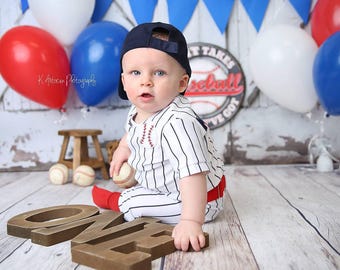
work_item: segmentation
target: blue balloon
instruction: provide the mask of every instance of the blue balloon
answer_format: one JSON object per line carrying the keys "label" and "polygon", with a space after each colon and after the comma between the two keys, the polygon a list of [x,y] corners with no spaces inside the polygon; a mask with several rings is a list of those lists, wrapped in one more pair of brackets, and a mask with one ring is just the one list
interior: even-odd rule
{"label": "blue balloon", "polygon": [[121,71],[120,66],[120,51],[128,31],[122,26],[116,23],[103,21],[92,24],[85,29],[78,37],[75,42],[71,54],[71,73],[69,80],[74,86],[81,101],[88,106],[94,106],[101,102],[110,95],[117,91]]}
{"label": "blue balloon", "polygon": [[321,105],[329,115],[340,115],[340,30],[329,37],[322,45],[319,49],[317,53],[314,61],[313,70],[313,77],[314,83],[319,100]]}

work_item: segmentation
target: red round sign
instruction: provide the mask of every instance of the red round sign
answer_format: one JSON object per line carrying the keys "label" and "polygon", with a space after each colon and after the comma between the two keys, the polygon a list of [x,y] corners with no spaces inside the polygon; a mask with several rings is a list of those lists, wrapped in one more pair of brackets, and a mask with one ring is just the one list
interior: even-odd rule
{"label": "red round sign", "polygon": [[212,129],[222,126],[230,120],[238,111],[241,105],[245,92],[245,77],[240,65],[236,59],[226,50],[215,45],[203,43],[193,43],[188,46],[190,64],[192,69],[192,74],[189,85],[186,91],[185,96],[189,98],[193,108],[197,113],[208,125]]}

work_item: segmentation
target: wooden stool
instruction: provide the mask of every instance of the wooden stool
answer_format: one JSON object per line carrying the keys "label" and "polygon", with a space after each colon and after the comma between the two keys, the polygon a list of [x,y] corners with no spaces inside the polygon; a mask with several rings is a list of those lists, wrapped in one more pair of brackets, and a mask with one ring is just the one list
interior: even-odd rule
{"label": "wooden stool", "polygon": [[[102,175],[104,179],[109,179],[108,173],[101,149],[98,139],[98,135],[102,134],[102,130],[90,129],[74,129],[72,130],[62,130],[58,131],[58,135],[64,136],[64,138],[58,162],[64,164],[69,168],[75,170],[78,166],[83,165],[87,165],[95,169],[101,169]],[[87,136],[91,136],[93,141],[97,157],[98,158],[90,158],[88,152],[88,147]],[[73,136],[74,138],[73,159],[67,159],[65,158],[68,145],[69,144],[70,136]]]}

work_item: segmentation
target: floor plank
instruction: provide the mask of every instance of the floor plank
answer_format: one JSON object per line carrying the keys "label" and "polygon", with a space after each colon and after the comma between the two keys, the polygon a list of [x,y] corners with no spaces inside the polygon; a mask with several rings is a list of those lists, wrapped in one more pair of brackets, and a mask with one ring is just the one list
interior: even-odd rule
{"label": "floor plank", "polygon": [[[340,269],[340,257],[316,232],[287,201],[280,193],[287,189],[294,190],[301,185],[300,181],[304,176],[301,174],[292,174],[291,170],[287,168],[281,169],[277,166],[273,167],[257,166],[259,167],[245,167],[235,168],[233,180],[229,182],[229,191],[236,210],[243,228],[260,269]],[[334,233],[339,234],[339,228],[334,227]],[[276,188],[272,185],[271,181],[275,182],[275,184],[280,186]],[[318,201],[318,196],[324,197],[321,195],[314,197]],[[299,200],[299,194],[296,199]]]}
{"label": "floor plank", "polygon": [[[153,262],[153,269],[180,270],[189,270],[208,269],[212,270],[233,269],[340,269],[339,241],[340,237],[340,171],[319,174],[312,166],[232,166],[227,168],[228,190],[225,202],[225,210],[214,222],[204,225],[204,230],[210,234],[210,247],[204,251],[190,253],[176,252],[166,257],[162,266],[161,258]],[[0,269],[43,269],[62,270],[66,269],[89,270],[90,268],[72,262],[69,241],[48,248],[33,244],[28,240],[6,235],[6,226],[8,219],[20,213],[44,207],[71,204],[93,204],[91,197],[91,187],[80,187],[69,183],[63,186],[52,185],[48,180],[48,171],[47,172],[0,173]],[[114,191],[115,187],[112,181],[96,180],[95,184]]]}
{"label": "floor plank", "polygon": [[[59,270],[70,269],[85,270],[92,269],[72,262],[70,242],[68,241],[49,247],[45,247],[34,244],[30,240],[14,237],[7,235],[6,228],[7,221],[12,217],[21,213],[37,209],[51,206],[73,204],[83,204],[94,205],[91,198],[91,194],[92,186],[84,187],[77,186],[70,183],[60,186],[51,184],[48,180],[48,176],[47,172],[34,172],[23,174],[12,173],[12,178],[16,181],[9,182],[0,188],[0,199],[5,197],[9,200],[7,203],[8,207],[0,214],[0,269],[40,269]],[[112,190],[116,189],[112,181],[96,180],[94,184]],[[160,269],[161,259],[153,261],[153,269]],[[11,176],[10,174],[0,175],[0,181]],[[13,194],[13,198],[6,193],[12,191],[8,194]],[[19,181],[17,177],[24,177]],[[6,199],[0,201],[6,203]],[[19,192],[12,192],[15,190]]]}
{"label": "floor plank", "polygon": [[339,196],[340,198],[340,169],[331,172],[327,172],[321,173],[323,172],[318,172],[315,168],[315,166],[303,166],[301,167],[297,167],[297,169],[301,171],[305,174],[312,180],[318,183],[331,192],[333,192]]}
{"label": "floor plank", "polygon": [[13,174],[14,176],[13,172],[1,172],[0,175],[0,188],[9,184],[11,184],[16,181],[19,180],[28,175],[32,173],[28,171],[24,171],[22,172],[16,172],[15,175],[16,176],[14,179]]}
{"label": "floor plank", "polygon": [[232,269],[236,270],[251,269],[258,269],[255,259],[245,237],[240,223],[228,193],[227,192],[225,200],[225,210],[215,221],[204,225],[204,231],[208,232],[210,237],[210,246],[202,252],[189,252],[191,253],[176,252],[167,256],[166,257],[164,268],[166,270],[176,269],[177,270],[200,269],[207,269],[211,270],[218,269]]}
{"label": "floor plank", "polygon": [[[52,206],[59,205],[64,205],[66,204],[82,190],[74,187],[71,185],[57,186],[49,184],[40,189],[36,192],[25,197],[20,201],[13,206],[8,209],[0,215],[0,225],[1,229],[0,234],[0,263],[10,255],[12,256],[16,250],[20,248],[23,243],[30,240],[23,239],[15,237],[9,236],[6,231],[7,221],[12,217],[19,214],[36,209]],[[39,182],[42,181],[38,177],[31,181],[30,185],[35,185],[34,183],[35,181]]]}
{"label": "floor plank", "polygon": [[0,213],[4,212],[9,208],[22,200],[26,197],[36,192],[40,189],[49,184],[48,180],[45,177],[47,172],[27,172],[23,173],[21,172],[19,173],[0,173]]}
{"label": "floor plank", "polygon": [[[301,216],[306,222],[310,224],[320,236],[325,239],[329,246],[337,251],[340,251],[340,234],[338,229],[340,228],[340,209],[339,205],[340,197],[332,190],[326,186],[326,182],[320,185],[321,179],[326,179],[326,174],[321,173],[313,174],[315,178],[318,178],[318,181],[311,181],[310,174],[300,170],[296,167],[291,166],[288,168],[277,168],[274,170],[264,167],[259,167],[261,174],[265,176],[267,180],[280,194]],[[290,183],[294,180],[294,184]]]}

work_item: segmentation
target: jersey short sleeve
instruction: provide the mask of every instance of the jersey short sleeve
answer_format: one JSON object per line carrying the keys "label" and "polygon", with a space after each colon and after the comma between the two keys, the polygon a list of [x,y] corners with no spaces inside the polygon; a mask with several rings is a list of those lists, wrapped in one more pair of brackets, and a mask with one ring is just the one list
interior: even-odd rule
{"label": "jersey short sleeve", "polygon": [[165,154],[167,155],[173,168],[180,178],[202,172],[206,172],[209,171],[208,160],[209,154],[206,139],[206,131],[200,122],[194,117],[190,116],[188,117],[184,117],[172,119],[171,121],[164,126],[162,142]]}

